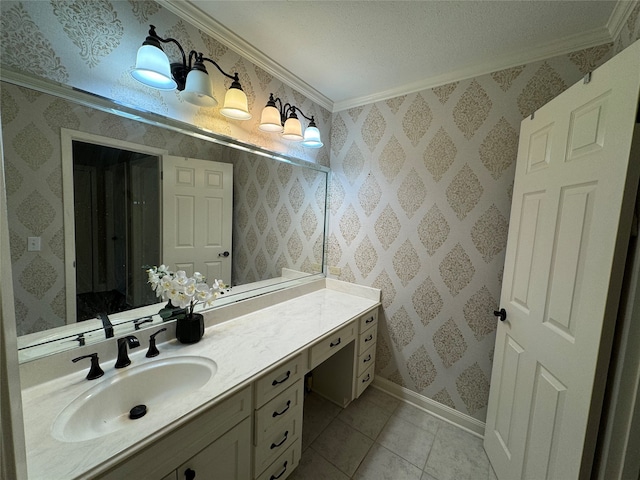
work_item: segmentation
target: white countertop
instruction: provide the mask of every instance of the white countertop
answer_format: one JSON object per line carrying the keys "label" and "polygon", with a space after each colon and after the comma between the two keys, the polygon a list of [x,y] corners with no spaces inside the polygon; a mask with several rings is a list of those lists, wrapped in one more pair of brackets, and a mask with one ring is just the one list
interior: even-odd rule
{"label": "white countertop", "polygon": [[[110,364],[102,364],[105,375],[96,381],[87,381],[84,373],[75,372],[23,390],[23,406],[29,479],[63,480],[93,475],[132,454],[254,380],[269,368],[379,304],[379,290],[327,280],[326,287],[243,315],[228,321],[208,327],[202,340],[194,345],[182,345],[175,340],[159,345],[160,356],[150,359],[145,358],[146,348],[139,348],[130,352],[131,366],[117,372]],[[164,358],[187,355],[206,357],[216,362],[218,371],[203,387],[181,398],[156,407],[129,427],[124,428],[95,439],[79,442],[64,442],[53,437],[51,433],[52,426],[59,413],[73,400],[102,381],[126,373],[129,368]]]}

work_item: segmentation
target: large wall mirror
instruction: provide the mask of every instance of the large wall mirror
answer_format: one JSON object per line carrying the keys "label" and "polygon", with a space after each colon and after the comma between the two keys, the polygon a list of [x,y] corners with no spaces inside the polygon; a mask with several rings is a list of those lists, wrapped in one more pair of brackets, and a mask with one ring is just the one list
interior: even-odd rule
{"label": "large wall mirror", "polygon": [[209,274],[229,276],[221,279],[231,287],[213,307],[323,275],[327,220],[326,216],[328,168],[286,157],[209,133],[183,123],[114,104],[107,100],[57,84],[21,76],[2,77],[2,126],[12,267],[20,360],[25,361],[83,344],[105,340],[100,313],[107,313],[119,336],[134,330],[143,318],[155,324],[163,321],[158,314],[164,304],[150,293],[143,267],[171,256],[167,239],[176,231],[189,238],[188,214],[167,208],[169,189],[165,183],[169,162],[206,162],[204,167],[227,166],[231,176],[229,235],[221,234],[225,226],[204,228],[218,248]]}

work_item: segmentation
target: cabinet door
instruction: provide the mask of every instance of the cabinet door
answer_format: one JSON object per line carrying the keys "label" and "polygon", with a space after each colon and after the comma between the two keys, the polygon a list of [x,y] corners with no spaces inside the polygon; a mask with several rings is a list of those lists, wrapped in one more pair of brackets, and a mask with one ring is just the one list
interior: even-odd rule
{"label": "cabinet door", "polygon": [[178,468],[178,480],[248,480],[250,476],[251,453],[250,449],[251,437],[251,428],[250,419],[247,418]]}

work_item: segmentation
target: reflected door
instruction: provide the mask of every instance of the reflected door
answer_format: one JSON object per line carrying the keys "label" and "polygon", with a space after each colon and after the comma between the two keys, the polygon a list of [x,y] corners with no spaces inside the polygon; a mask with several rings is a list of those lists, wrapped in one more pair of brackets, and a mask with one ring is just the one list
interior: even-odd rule
{"label": "reflected door", "polygon": [[580,82],[535,113],[535,118],[522,121],[501,301],[508,317],[498,327],[485,435],[485,447],[499,479],[569,479],[589,478],[617,308],[638,180],[638,164],[629,160],[640,86],[640,41],[593,73],[590,83]]}
{"label": "reflected door", "polygon": [[163,257],[162,262],[173,269],[184,270],[190,275],[197,271],[205,275],[209,283],[216,279],[220,279],[231,285],[231,261],[233,197],[233,164],[165,155],[163,159]]}

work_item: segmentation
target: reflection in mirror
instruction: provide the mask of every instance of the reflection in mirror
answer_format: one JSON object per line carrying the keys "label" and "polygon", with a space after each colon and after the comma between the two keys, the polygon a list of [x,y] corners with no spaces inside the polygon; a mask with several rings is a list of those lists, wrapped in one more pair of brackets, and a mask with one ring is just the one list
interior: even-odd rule
{"label": "reflection in mirror", "polygon": [[[74,140],[72,142],[74,235],[65,236],[65,242],[74,241],[75,261],[75,294],[77,310],[67,312],[67,323],[91,319],[99,313],[112,314],[158,302],[150,288],[145,288],[145,273],[142,265],[157,265],[161,264],[160,199],[160,156]],[[73,285],[67,284],[69,290],[74,291]],[[65,202],[69,200],[65,194]],[[66,293],[73,296],[73,292]]]}
{"label": "reflection in mirror", "polygon": [[[84,213],[66,199],[65,192],[74,191],[74,185],[87,189],[87,180],[65,180],[63,173],[70,166],[63,159],[63,131],[74,132],[106,138],[126,144],[128,151],[152,151],[156,158],[185,157],[233,165],[233,189],[232,244],[226,247],[231,265],[231,278],[222,279],[233,287],[220,304],[260,293],[258,289],[305,276],[322,273],[326,223],[327,168],[282,157],[198,130],[193,127],[167,120],[166,128],[158,122],[158,116],[137,119],[105,112],[104,98],[93,108],[85,97],[80,103],[70,100],[71,94],[55,95],[2,81],[2,122],[17,326],[22,347],[42,342],[56,343],[58,348],[72,348],[83,342],[104,341],[102,323],[94,316],[81,323],[74,323],[69,312],[77,308],[75,298],[69,302],[67,293],[69,282],[76,288],[77,273],[65,275],[65,264],[90,255],[94,264],[107,261],[107,253],[80,252],[88,243],[109,242],[109,238],[126,234],[126,227],[120,227],[119,233],[107,229],[102,215],[83,219],[92,226],[76,227],[75,217]],[[163,322],[157,314],[163,303],[110,316],[118,335],[133,331],[133,318],[154,315],[154,322]],[[140,272],[147,259],[138,259],[120,264],[115,251],[109,254],[119,266],[127,271],[122,280],[107,282],[98,268],[95,282],[104,292],[129,281],[131,272]],[[164,220],[152,220],[140,230],[157,241]],[[159,193],[158,203],[163,203],[162,192],[154,193],[151,183],[146,181],[144,201]],[[82,230],[73,243],[68,241],[69,230]],[[35,358],[40,355],[23,352],[22,359]],[[79,161],[96,169],[98,161]],[[65,216],[71,216],[73,229],[65,223]],[[147,181],[157,173],[143,173]],[[82,154],[95,160],[98,153]],[[91,305],[87,310],[99,310],[101,306]],[[77,245],[69,252],[69,243]],[[123,167],[111,166],[116,172]],[[137,295],[149,295],[141,290]],[[137,279],[132,285],[139,287]]]}

